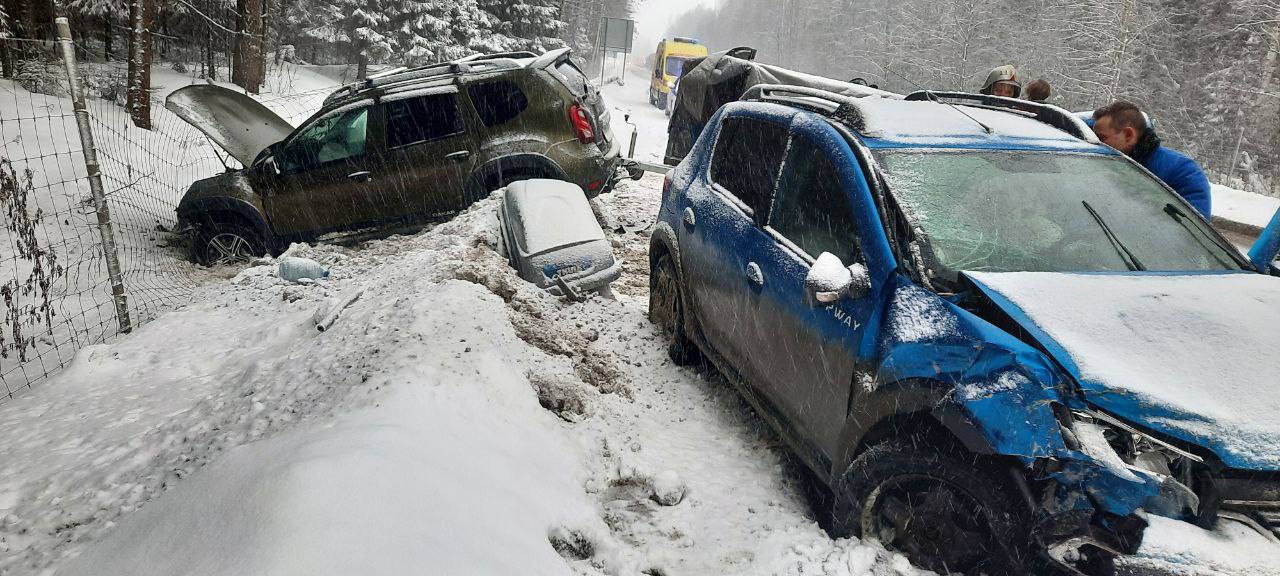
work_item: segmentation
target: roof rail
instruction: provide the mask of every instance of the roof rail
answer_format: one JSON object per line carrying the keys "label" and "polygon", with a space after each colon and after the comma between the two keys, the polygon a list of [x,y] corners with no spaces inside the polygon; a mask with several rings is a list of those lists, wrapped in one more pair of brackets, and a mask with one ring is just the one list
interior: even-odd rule
{"label": "roof rail", "polygon": [[865,116],[858,102],[858,98],[820,89],[802,86],[770,84],[761,84],[750,87],[740,99],[746,101],[762,101],[796,105],[827,114],[845,123],[854,130],[861,133],[866,130]]}
{"label": "roof rail", "polygon": [[322,105],[326,106],[342,98],[353,97],[362,92],[373,88],[398,85],[404,83],[419,81],[433,78],[502,70],[521,69],[523,65],[503,53],[469,61],[461,60],[427,65],[369,77],[364,80],[342,86],[327,96]]}
{"label": "roof rail", "polygon": [[1087,142],[1097,144],[1101,143],[1091,128],[1075,114],[1053,105],[1011,98],[972,93],[920,90],[906,96],[906,101],[929,101],[984,108],[1018,113],[1054,127]]}
{"label": "roof rail", "polygon": [[488,54],[478,53],[456,60],[456,62],[472,62],[480,60],[507,59],[521,59],[538,58],[537,54],[527,51],[513,51],[507,52]]}

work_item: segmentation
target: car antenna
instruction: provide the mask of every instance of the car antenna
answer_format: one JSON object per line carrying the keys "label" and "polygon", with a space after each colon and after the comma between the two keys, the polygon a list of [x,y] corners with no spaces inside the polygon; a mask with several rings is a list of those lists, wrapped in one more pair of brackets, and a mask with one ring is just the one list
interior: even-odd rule
{"label": "car antenna", "polygon": [[955,105],[949,102],[944,101],[939,98],[931,91],[899,73],[891,69],[882,67],[882,69],[892,74],[914,86],[925,93],[928,97],[930,101],[946,105],[980,126],[988,135],[994,132],[992,128],[986,124],[978,120]]}

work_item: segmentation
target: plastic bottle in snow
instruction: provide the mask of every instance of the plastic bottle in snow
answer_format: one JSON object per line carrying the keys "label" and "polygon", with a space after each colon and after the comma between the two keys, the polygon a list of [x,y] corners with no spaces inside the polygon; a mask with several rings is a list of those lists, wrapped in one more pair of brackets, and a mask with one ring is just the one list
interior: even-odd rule
{"label": "plastic bottle in snow", "polygon": [[280,259],[278,265],[278,276],[282,279],[292,282],[297,282],[303,279],[317,280],[328,277],[329,271],[316,261],[304,258],[287,256]]}

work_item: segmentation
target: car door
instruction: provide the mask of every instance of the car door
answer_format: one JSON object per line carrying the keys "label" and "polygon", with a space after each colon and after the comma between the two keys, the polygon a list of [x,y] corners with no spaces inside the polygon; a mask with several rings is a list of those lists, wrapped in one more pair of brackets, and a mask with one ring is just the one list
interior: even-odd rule
{"label": "car door", "polygon": [[741,248],[767,207],[785,150],[787,134],[786,119],[729,115],[721,121],[708,171],[694,182],[683,196],[683,221],[678,234],[683,270],[697,319],[709,344],[739,371],[746,365],[744,357],[760,353],[750,347],[756,325],[753,319],[742,314],[746,299],[757,286],[753,281],[755,271],[751,270]]}
{"label": "car door", "polygon": [[[747,356],[751,373],[764,383],[760,386],[789,425],[790,432],[809,450],[802,452],[818,470],[828,466],[847,414],[856,372],[871,373],[873,346],[863,346],[877,308],[877,298],[869,294],[825,304],[811,300],[803,285],[816,258],[826,251],[840,258],[844,265],[868,263],[860,235],[880,233],[874,205],[856,158],[842,136],[824,121],[796,122],[765,227],[752,227],[740,250],[750,265],[759,265],[763,284],[749,297],[743,313],[758,323],[751,346],[758,353]],[[885,245],[873,240],[871,246]]]}
{"label": "car door", "polygon": [[387,197],[386,214],[387,219],[410,221],[458,211],[464,208],[463,184],[477,163],[477,145],[473,134],[468,128],[458,101],[458,89],[452,85],[403,94],[387,95],[383,100],[387,123],[386,175],[382,191]]}
{"label": "car door", "polygon": [[271,227],[280,236],[310,236],[330,231],[354,228],[379,219],[383,210],[378,189],[382,165],[380,158],[381,114],[367,99],[333,110],[310,121],[282,145],[273,156],[278,173],[266,175],[265,182],[267,192],[264,202]]}

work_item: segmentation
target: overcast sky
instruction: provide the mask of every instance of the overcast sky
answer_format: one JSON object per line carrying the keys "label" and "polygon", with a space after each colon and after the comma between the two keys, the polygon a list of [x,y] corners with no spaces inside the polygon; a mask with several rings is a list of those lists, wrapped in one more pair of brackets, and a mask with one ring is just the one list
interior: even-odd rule
{"label": "overcast sky", "polygon": [[640,0],[635,14],[636,22],[636,35],[634,50],[637,55],[644,55],[652,52],[666,30],[670,22],[674,22],[680,14],[698,6],[714,6],[717,0]]}

